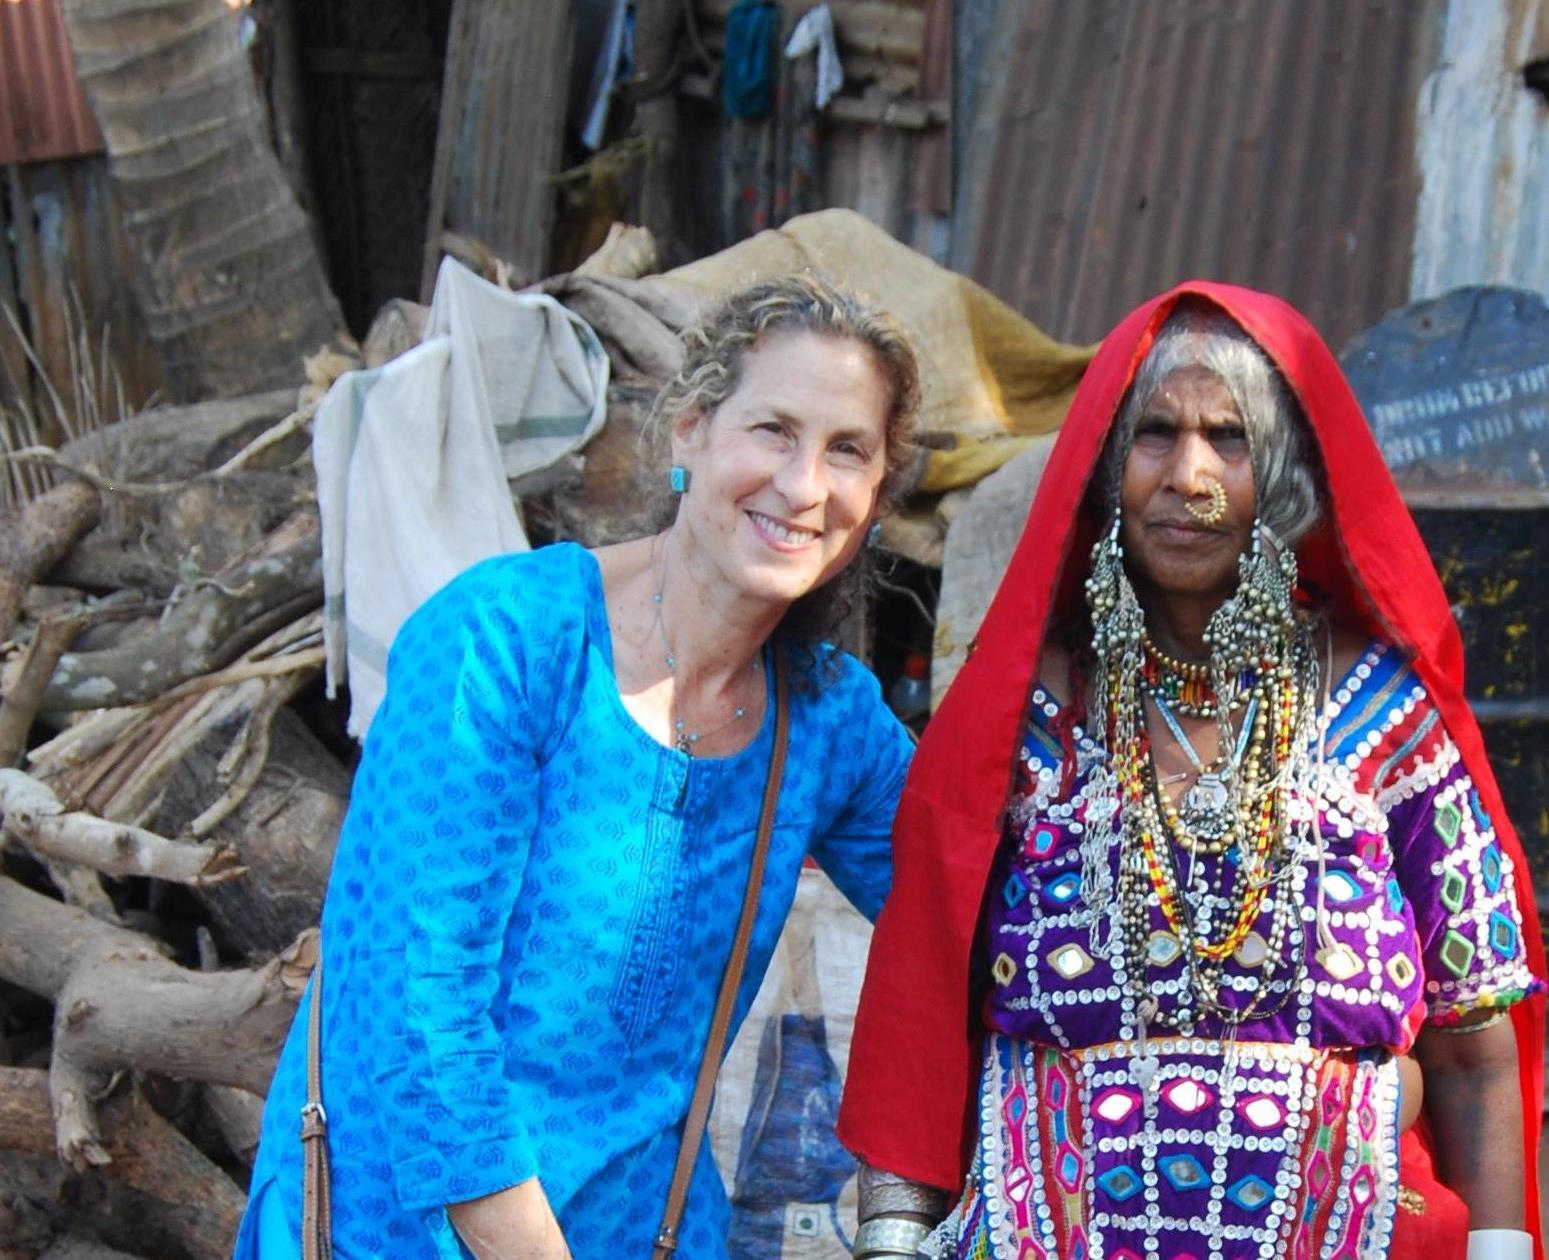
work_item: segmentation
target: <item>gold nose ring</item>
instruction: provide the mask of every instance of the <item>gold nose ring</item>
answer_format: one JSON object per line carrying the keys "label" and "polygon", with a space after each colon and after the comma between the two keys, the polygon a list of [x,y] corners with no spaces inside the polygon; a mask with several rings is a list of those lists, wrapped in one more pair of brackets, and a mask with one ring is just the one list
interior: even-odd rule
{"label": "gold nose ring", "polygon": [[1211,481],[1208,493],[1211,501],[1208,506],[1202,508],[1197,506],[1191,497],[1185,497],[1184,506],[1189,515],[1198,522],[1207,526],[1217,525],[1225,517],[1227,506],[1227,494],[1221,481]]}

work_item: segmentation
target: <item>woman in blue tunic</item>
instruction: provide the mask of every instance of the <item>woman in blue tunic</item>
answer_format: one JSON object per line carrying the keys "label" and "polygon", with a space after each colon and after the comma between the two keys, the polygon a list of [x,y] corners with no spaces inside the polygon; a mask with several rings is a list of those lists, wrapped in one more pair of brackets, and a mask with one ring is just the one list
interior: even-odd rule
{"label": "woman in blue tunic", "polygon": [[[367,738],[323,911],[322,1099],[329,1121],[334,1250],[341,1260],[369,1257],[645,1257],[650,1253],[747,875],[773,735],[773,657],[783,652],[791,675],[789,754],[735,1022],[755,995],[809,852],[862,912],[874,918],[890,885],[889,829],[911,746],[864,667],[826,643],[856,586],[855,557],[902,471],[918,392],[915,358],[892,320],[822,282],[803,277],[762,283],[729,298],[688,336],[684,366],[657,401],[652,428],[670,448],[677,513],[661,534],[593,552],[567,543],[485,561],[452,582],[409,618],[391,649],[388,693]],[[238,1258],[299,1256],[308,989],[273,1079]],[[693,1174],[678,1254],[700,1260],[724,1256],[728,1204],[706,1145]]]}

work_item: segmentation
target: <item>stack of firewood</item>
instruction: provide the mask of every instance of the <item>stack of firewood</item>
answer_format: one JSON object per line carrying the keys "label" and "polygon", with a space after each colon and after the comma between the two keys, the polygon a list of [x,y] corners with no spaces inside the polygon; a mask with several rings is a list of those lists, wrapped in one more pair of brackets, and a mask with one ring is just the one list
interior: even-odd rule
{"label": "stack of firewood", "polygon": [[52,466],[58,484],[0,522],[0,1165],[0,1257],[226,1257],[231,1251],[268,1079],[316,953],[315,924],[351,776],[342,712],[322,699],[320,532],[305,429],[315,391],[296,391],[148,412],[37,457]]}
{"label": "stack of firewood", "polygon": [[[322,562],[309,422],[326,387],[346,368],[379,366],[418,343],[427,308],[399,300],[383,307],[355,358],[320,350],[298,389],[143,412],[62,446],[8,453],[45,464],[59,483],[0,523],[0,1260],[142,1256],[224,1260],[236,1234],[268,1080],[316,955],[315,928],[358,751],[345,732],[345,703],[323,698]],[[533,543],[564,536],[592,547],[652,529],[659,497],[640,460],[642,425],[652,397],[682,356],[675,330],[692,315],[691,298],[626,287],[655,257],[648,233],[618,230],[586,266],[547,287],[596,329],[614,364],[606,426],[585,451],[515,484]]]}

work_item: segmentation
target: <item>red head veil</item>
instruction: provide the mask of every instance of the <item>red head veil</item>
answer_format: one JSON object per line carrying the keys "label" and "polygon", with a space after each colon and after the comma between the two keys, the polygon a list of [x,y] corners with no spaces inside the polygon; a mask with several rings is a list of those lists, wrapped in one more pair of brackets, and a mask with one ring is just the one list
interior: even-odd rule
{"label": "red head veil", "polygon": [[[1516,867],[1518,897],[1533,974],[1544,976],[1543,948],[1520,842],[1507,818],[1477,725],[1464,699],[1462,642],[1434,567],[1337,362],[1308,321],[1276,297],[1220,283],[1188,282],[1133,311],[1108,336],[1085,374],[1044,472],[1021,539],[978,634],[977,644],[926,731],[904,791],[895,826],[895,884],[876,927],[853,1040],[839,1130],[844,1143],[868,1162],[924,1182],[955,1189],[963,1183],[981,1037],[973,995],[981,991],[972,966],[980,908],[1044,637],[1063,600],[1077,596],[1092,538],[1081,526],[1078,510],[1121,399],[1169,311],[1185,294],[1200,297],[1224,310],[1263,348],[1298,395],[1322,458],[1329,500],[1325,520],[1297,549],[1304,581],[1327,593],[1338,612],[1410,652]],[[1543,1066],[1544,1000],[1535,995],[1514,1010],[1523,1098],[1530,1229],[1537,1238],[1536,1162]]]}

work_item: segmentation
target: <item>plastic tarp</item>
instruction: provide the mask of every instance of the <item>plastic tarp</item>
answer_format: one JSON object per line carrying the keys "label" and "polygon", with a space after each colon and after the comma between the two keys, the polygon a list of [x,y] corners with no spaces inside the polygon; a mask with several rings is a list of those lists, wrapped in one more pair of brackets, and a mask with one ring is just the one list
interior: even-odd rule
{"label": "plastic tarp", "polygon": [[856,1163],[835,1136],[834,1127],[871,929],[820,870],[810,867],[801,873],[794,905],[764,982],[722,1068],[708,1134],[733,1207],[727,1248],[731,1260],[843,1260],[849,1256],[856,1226]]}

